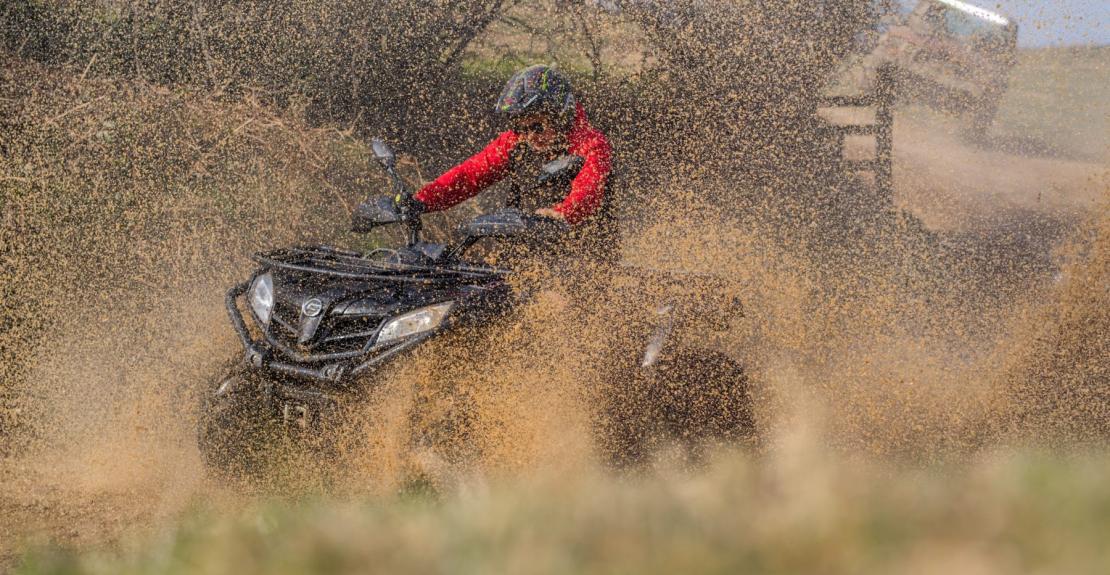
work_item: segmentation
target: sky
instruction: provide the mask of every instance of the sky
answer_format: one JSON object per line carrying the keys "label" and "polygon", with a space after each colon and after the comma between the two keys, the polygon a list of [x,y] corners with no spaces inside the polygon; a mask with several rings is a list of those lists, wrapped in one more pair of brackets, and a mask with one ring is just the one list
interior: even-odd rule
{"label": "sky", "polygon": [[[1090,44],[1110,45],[1110,0],[965,0],[972,4],[1000,12],[1017,21],[1019,26],[1018,41],[1021,47],[1035,47]],[[916,5],[916,0],[902,0],[903,5]]]}
{"label": "sky", "polygon": [[[1017,21],[1019,26],[1018,41],[1020,47],[1068,46],[1089,44],[1110,45],[1110,0],[963,0],[977,6],[1002,13]],[[906,9],[910,9],[917,4],[918,0],[893,0]],[[592,0],[600,5],[607,6],[619,4],[613,0]]]}

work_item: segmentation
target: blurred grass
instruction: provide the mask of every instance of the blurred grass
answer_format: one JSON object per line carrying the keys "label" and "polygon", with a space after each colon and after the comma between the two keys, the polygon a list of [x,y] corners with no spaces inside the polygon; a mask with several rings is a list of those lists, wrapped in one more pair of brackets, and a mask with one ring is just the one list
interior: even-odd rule
{"label": "blurred grass", "polygon": [[[1011,75],[1008,89],[1001,101],[989,138],[997,147],[1012,153],[1053,156],[1092,162],[1104,162],[1110,158],[1110,100],[1105,96],[1106,86],[1110,85],[1110,47],[1075,47],[1069,48],[1027,49],[1019,52],[1018,61]],[[944,115],[919,104],[907,104],[899,113],[923,124],[944,126],[947,131],[953,132],[963,123],[962,119]]]}
{"label": "blurred grass", "polygon": [[1105,573],[1110,571],[1110,549],[1104,544],[1110,529],[1110,460],[1104,452],[1069,458],[1027,453],[985,456],[973,464],[928,469],[873,467],[860,463],[825,464],[819,454],[757,463],[742,457],[725,458],[706,471],[692,474],[664,473],[645,478],[583,477],[489,486],[481,485],[438,499],[403,498],[274,502],[227,516],[211,510],[196,513],[162,534],[124,542],[114,548],[79,551],[44,548],[25,554],[16,574],[196,573],[201,574],[366,573],[980,573]]}
{"label": "blurred grass", "polygon": [[1001,136],[1042,142],[1066,155],[1097,162],[1110,158],[1110,98],[1105,94],[1110,83],[1110,46],[1058,48],[1021,51],[1011,77],[1009,90],[1001,103],[994,130]]}

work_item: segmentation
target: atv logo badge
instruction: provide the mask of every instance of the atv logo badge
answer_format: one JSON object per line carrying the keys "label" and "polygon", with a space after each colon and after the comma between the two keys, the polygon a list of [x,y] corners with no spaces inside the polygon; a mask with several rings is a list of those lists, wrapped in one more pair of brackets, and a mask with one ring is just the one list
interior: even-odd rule
{"label": "atv logo badge", "polygon": [[304,315],[308,317],[315,317],[320,314],[323,308],[323,304],[321,300],[317,298],[313,298],[306,301],[302,304],[301,310]]}

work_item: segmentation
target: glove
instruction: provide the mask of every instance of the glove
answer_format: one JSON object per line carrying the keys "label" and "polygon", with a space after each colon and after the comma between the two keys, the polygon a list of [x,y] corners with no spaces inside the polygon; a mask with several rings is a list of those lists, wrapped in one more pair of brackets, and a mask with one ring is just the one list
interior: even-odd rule
{"label": "glove", "polygon": [[424,203],[418,200],[411,194],[398,194],[394,199],[394,204],[398,214],[399,214],[402,222],[409,222],[418,219],[420,215],[426,211],[426,207]]}

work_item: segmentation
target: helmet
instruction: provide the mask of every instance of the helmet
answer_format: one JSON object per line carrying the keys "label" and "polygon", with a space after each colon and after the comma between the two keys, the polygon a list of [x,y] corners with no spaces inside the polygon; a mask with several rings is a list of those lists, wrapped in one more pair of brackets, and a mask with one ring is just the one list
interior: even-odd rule
{"label": "helmet", "polygon": [[566,122],[572,119],[576,101],[570,83],[553,68],[545,65],[533,65],[518,72],[509,79],[498,100],[496,108],[497,112],[508,117],[514,117],[538,112],[547,114],[554,119]]}

